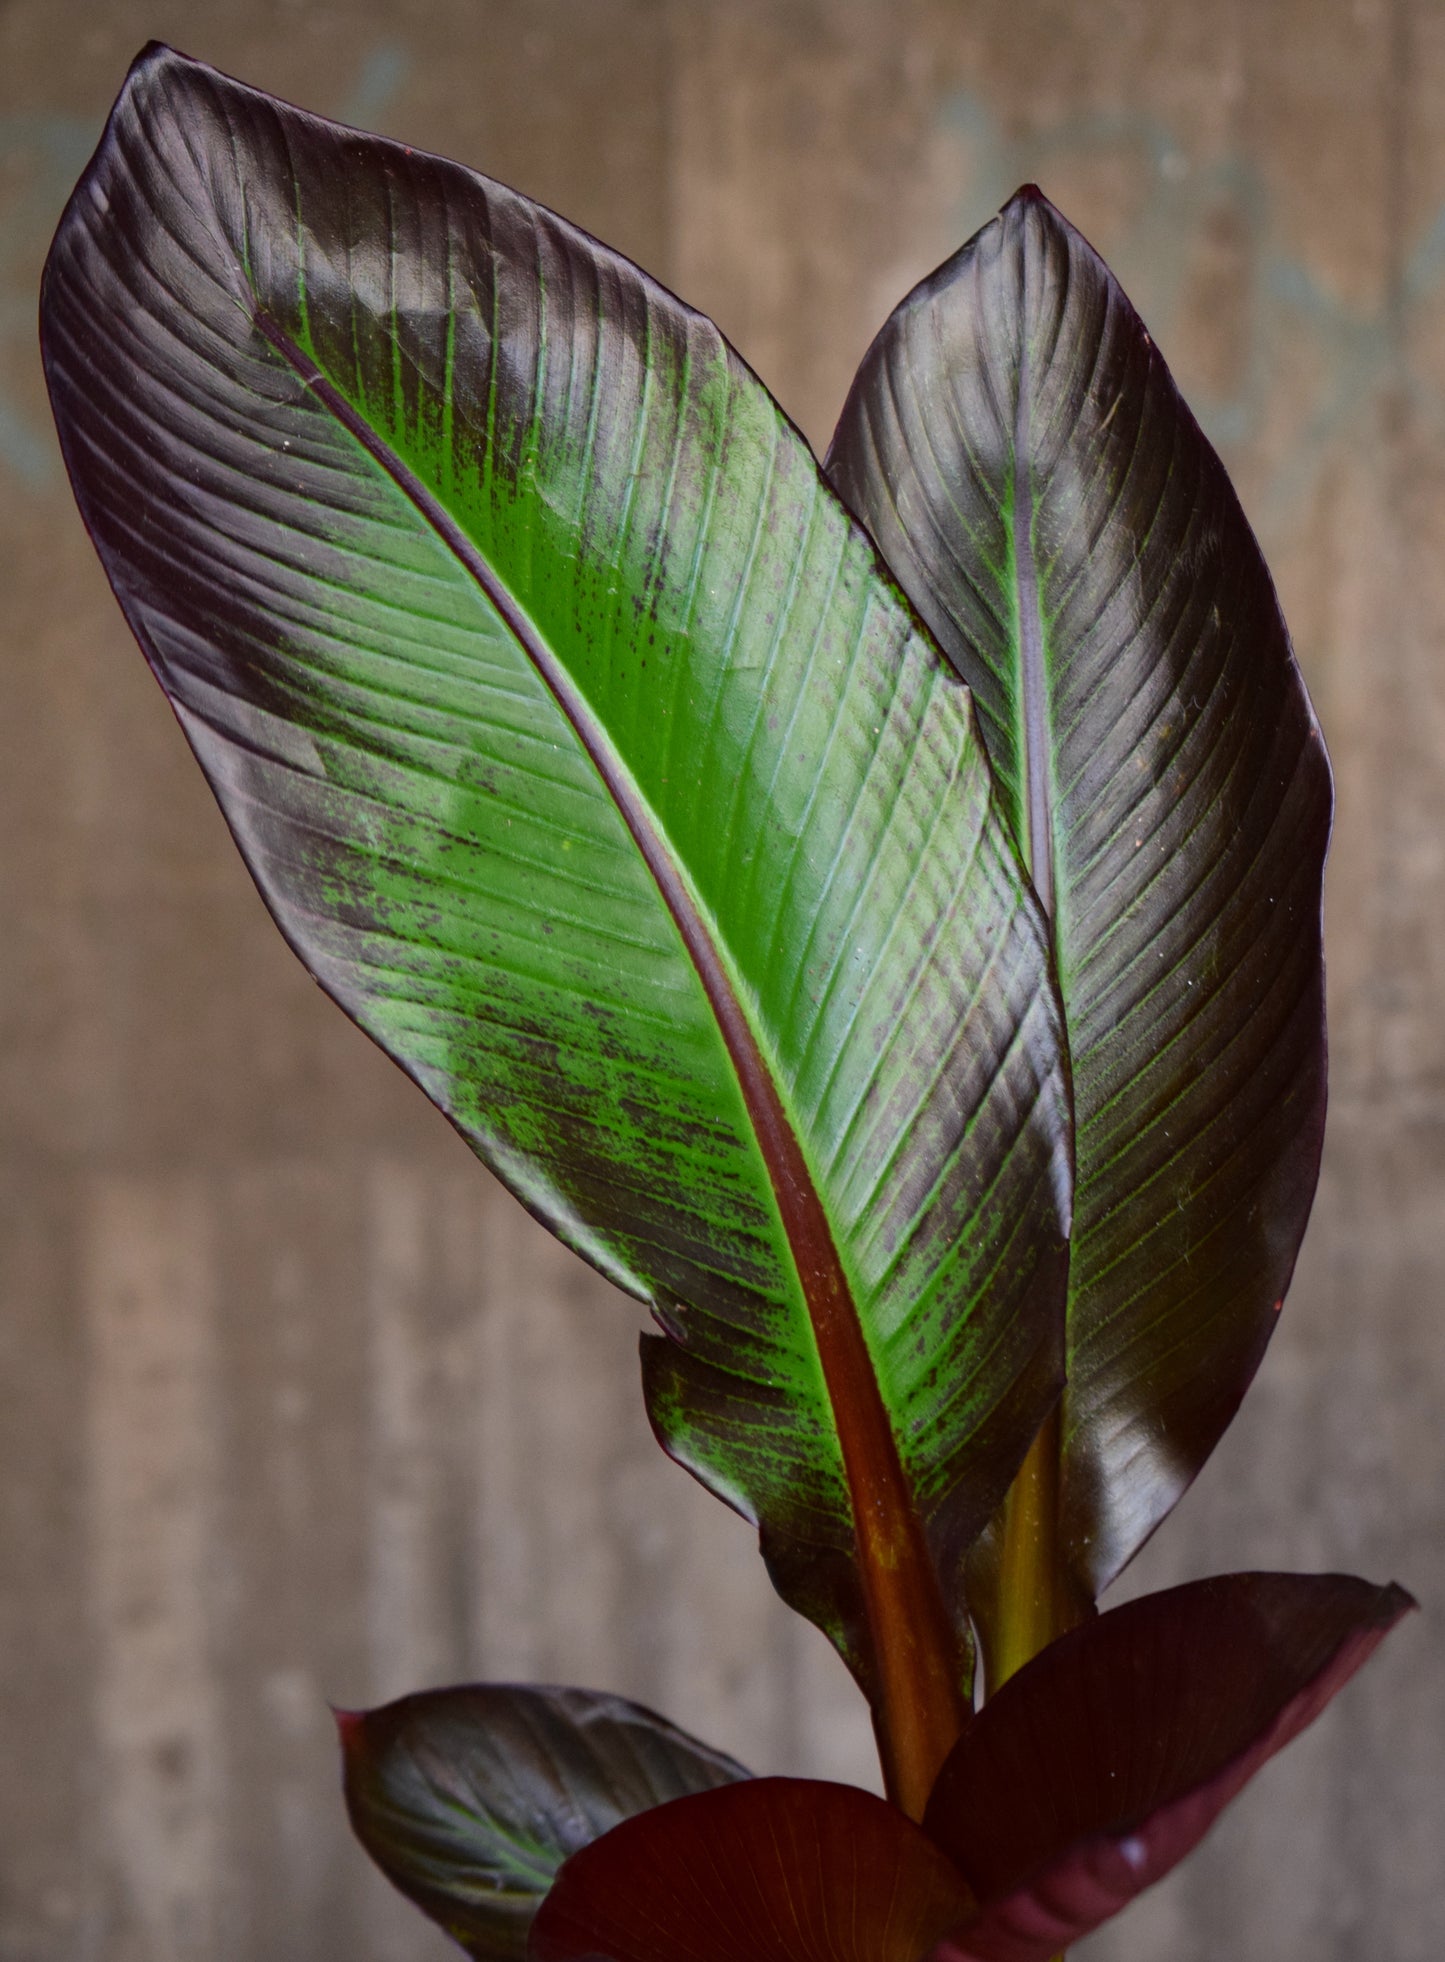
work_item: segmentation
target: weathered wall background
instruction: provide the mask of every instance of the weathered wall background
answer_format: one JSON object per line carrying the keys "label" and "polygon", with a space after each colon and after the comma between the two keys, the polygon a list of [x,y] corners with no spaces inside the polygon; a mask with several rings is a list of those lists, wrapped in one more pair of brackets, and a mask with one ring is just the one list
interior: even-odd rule
{"label": "weathered wall background", "polygon": [[1246,1565],[1346,1568],[1410,1583],[1427,1607],[1309,1738],[1273,1767],[1194,1861],[1086,1951],[1107,1962],[1436,1962],[1445,1912],[1445,78],[1445,10],[1427,0],[113,0],[0,0],[0,1454],[0,1962],[423,1962],[452,1951],[372,1874],[342,1825],[324,1698],[359,1704],[469,1674],[579,1680],[641,1696],[760,1767],[868,1777],[867,1724],[824,1644],[774,1604],[745,1530],[660,1458],[634,1384],[633,1311],[528,1222],[393,1068],[320,997],[275,937],[106,591],[61,479],[33,348],[33,298],[47,236],[134,50],[155,34],[294,99],[461,157],[557,205],[714,313],[820,446],[860,353],[891,302],[1034,176],[1115,263],[1232,468],[1273,563],[1338,767],[1340,809],[1329,896],[1334,1099],[1324,1181],[1293,1297],[1246,1414],[1129,1585]]}

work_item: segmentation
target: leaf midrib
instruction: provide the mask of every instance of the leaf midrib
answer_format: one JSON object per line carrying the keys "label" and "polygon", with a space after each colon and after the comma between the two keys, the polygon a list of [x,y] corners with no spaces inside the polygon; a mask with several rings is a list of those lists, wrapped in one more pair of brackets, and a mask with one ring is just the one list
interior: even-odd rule
{"label": "leaf midrib", "polygon": [[1032,370],[1029,324],[1028,251],[1023,252],[1020,279],[1020,331],[1018,376],[1013,433],[1013,558],[1019,643],[1020,701],[1020,736],[1023,748],[1024,807],[1023,841],[1025,862],[1044,913],[1052,924],[1055,908],[1055,886],[1052,772],[1050,766],[1050,706],[1038,577],[1033,540],[1034,497],[1030,453]]}

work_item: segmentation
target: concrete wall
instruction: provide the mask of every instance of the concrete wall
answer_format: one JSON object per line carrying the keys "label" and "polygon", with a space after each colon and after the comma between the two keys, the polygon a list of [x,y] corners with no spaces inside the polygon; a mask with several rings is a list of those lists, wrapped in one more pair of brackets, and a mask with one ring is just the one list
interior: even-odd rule
{"label": "concrete wall", "polygon": [[452,1951],[372,1874],[343,1827],[324,1698],[353,1704],[468,1675],[562,1678],[631,1692],[762,1767],[870,1777],[862,1709],[823,1643],[773,1602],[745,1530],[660,1457],[645,1430],[632,1360],[636,1314],[521,1216],[402,1077],[320,997],[274,935],[110,599],[62,482],[33,351],[33,295],[47,237],[133,51],[154,34],[299,101],[466,159],[562,208],[713,313],[820,445],[857,359],[889,305],[1026,178],[1036,178],[1114,262],[1234,471],[1276,572],[1340,775],[1329,911],[1335,1095],[1323,1187],[1292,1300],[1246,1413],[1128,1585],[1253,1564],[1357,1570],[1410,1583],[1428,1607],[1310,1736],[1273,1767],[1194,1861],[1086,1949],[1093,1962],[1434,1962],[1445,1912],[1445,1465],[1445,8],[1401,0],[273,0],[0,0],[0,1494],[0,1962],[423,1962]]}

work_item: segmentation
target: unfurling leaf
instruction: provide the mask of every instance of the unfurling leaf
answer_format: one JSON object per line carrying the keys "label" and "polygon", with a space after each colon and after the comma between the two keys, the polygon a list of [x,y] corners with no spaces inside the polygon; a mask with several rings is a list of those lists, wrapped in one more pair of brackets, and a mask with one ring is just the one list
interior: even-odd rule
{"label": "unfurling leaf", "polygon": [[1101,1592],[1177,1499],[1228,1424],[1259,1362],[1290,1277],[1314,1190],[1324,1121],[1325,1065],[1319,895],[1332,806],[1328,764],[1266,568],[1222,466],[1182,401],[1156,348],[1106,265],[1037,191],[1028,190],[898,306],[861,365],[828,457],[829,477],[869,527],[895,574],[971,688],[1009,819],[1052,923],[1077,1105],[1077,1176],[1060,1467],[1062,1549],[1084,1600]]}
{"label": "unfurling leaf", "polygon": [[577,1689],[510,1685],[474,1685],[424,1692],[364,1713],[340,1715],[346,1797],[353,1829],[387,1877],[480,1962],[520,1962],[533,1916],[567,1857],[627,1818],[677,1798],[749,1777],[742,1767],[647,1710],[618,1697]]}
{"label": "unfurling leaf", "polygon": [[972,1897],[957,1870],[917,1826],[884,1801],[851,1786],[771,1777],[686,1799],[629,1821],[569,1861],[534,1923],[529,1952],[532,1962],[580,1962],[595,1956],[614,1962],[917,1962],[942,1933],[972,1910]]}
{"label": "unfurling leaf", "polygon": [[652,1305],[668,1334],[647,1365],[651,1414],[668,1449],[760,1527],[775,1579],[826,1626],[874,1697],[917,1806],[961,1719],[969,1663],[960,1564],[1057,1394],[1070,1171],[1067,1095],[1045,930],[993,798],[969,696],[917,624],[787,420],[713,327],[620,257],[526,199],[459,166],[323,122],[158,47],[141,56],[56,236],[42,296],[46,370],[69,472],[110,580],[283,932],[334,998],[408,1070],[529,1208],[620,1285]]}

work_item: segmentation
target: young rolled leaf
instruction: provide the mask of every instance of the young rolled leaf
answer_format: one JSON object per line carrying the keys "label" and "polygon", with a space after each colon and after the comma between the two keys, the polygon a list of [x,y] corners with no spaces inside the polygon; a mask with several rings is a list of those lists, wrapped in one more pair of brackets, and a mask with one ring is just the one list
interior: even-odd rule
{"label": "young rolled leaf", "polygon": [[885,1962],[917,1962],[945,1930],[973,1911],[972,1895],[956,1869],[916,1825],[882,1800],[850,1786],[771,1777],[681,1800],[627,1822],[568,1861],[533,1925],[529,1951],[532,1962],[576,1962],[603,1956],[610,1962]]}
{"label": "young rolled leaf", "polygon": [[1117,1911],[1181,1860],[1256,1771],[1318,1715],[1414,1602],[1402,1589],[1348,1577],[1255,1573],[1210,1578],[1137,1599],[1067,1634],[1014,1676],[986,1704],[945,1764],[925,1816],[925,1829],[954,1859],[981,1902],[977,1915],[939,1947],[933,1962],[1046,1962]]}
{"label": "young rolled leaf", "polygon": [[1229,1422],[1261,1358],[1291,1273],[1315,1187],[1326,1099],[1319,897],[1332,808],[1328,763],[1264,562],[1224,471],[1109,268],[1032,187],[901,303],[865,357],[840,421],[826,468],[972,690],[1006,810],[1053,926],[1076,1100],[1077,1174],[1059,1499],[1063,1552],[1086,1600],[1106,1586],[1177,1499]]}
{"label": "young rolled leaf", "polygon": [[969,1658],[958,1568],[1057,1392],[1070,1165],[1062,1044],[1043,927],[992,794],[970,704],[773,401],[711,326],[618,256],[526,199],[453,164],[329,125],[158,47],[140,57],[59,231],[44,278],[43,341],[52,400],[76,494],[111,581],[283,932],[334,998],[404,1066],[531,1209],[618,1284],[652,1305],[672,1340],[649,1364],[651,1414],[669,1450],[760,1527],[775,1580],[824,1623],[876,1700],[894,1778],[917,1807],[958,1724]]}
{"label": "young rolled leaf", "polygon": [[636,1704],[617,1697],[578,1689],[507,1685],[478,1685],[424,1692],[364,1713],[339,1715],[346,1799],[354,1831],[386,1876],[480,1962],[521,1962],[534,1914],[568,1856],[631,1816],[677,1798],[749,1777],[744,1768]]}

